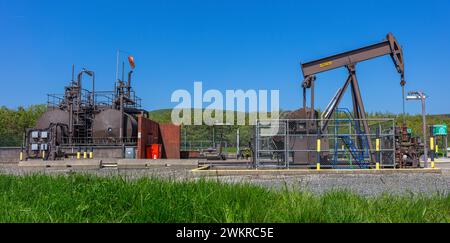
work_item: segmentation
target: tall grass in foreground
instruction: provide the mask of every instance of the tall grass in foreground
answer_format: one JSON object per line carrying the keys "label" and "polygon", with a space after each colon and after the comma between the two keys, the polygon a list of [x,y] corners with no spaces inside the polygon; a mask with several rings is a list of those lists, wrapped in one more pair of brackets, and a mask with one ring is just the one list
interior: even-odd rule
{"label": "tall grass in foreground", "polygon": [[368,198],[347,192],[330,192],[319,196],[304,192],[294,192],[290,190],[274,191],[255,186],[240,184],[225,184],[213,181],[181,182],[147,178],[128,181],[119,177],[104,178],[86,175],[53,176],[37,175],[19,177],[8,175],[0,175],[0,222],[450,222],[450,196],[439,196],[427,197],[414,195],[404,196],[383,196]]}

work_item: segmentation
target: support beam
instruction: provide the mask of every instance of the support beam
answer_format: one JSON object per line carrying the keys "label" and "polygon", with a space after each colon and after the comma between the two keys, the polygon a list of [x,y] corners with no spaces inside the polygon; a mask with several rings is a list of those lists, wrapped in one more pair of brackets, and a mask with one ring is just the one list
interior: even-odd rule
{"label": "support beam", "polygon": [[389,33],[384,41],[378,43],[350,51],[331,56],[320,59],[302,64],[302,70],[304,77],[346,66],[378,57],[386,55],[391,55],[398,72],[402,74],[402,78],[404,72],[403,57],[402,50],[399,44],[391,33]]}
{"label": "support beam", "polygon": [[354,96],[356,103],[358,111],[358,116],[361,120],[361,122],[363,125],[365,135],[368,143],[370,156],[371,158],[372,163],[376,163],[376,160],[375,155],[372,150],[373,146],[369,136],[367,134],[371,133],[370,132],[366,115],[360,91],[356,76],[355,66],[353,65],[352,65],[348,67],[351,77]]}
{"label": "support beam", "polygon": [[345,93],[348,87],[351,82],[351,76],[349,75],[344,85],[336,96],[336,100],[326,111],[327,113],[325,117],[323,117],[324,123],[321,130],[322,132],[323,134],[327,128],[329,121],[333,115],[336,109],[339,105],[344,93]]}

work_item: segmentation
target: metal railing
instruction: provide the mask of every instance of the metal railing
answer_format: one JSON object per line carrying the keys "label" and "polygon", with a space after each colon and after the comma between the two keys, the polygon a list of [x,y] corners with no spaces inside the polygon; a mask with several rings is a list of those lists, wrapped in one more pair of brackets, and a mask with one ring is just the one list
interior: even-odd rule
{"label": "metal railing", "polygon": [[82,137],[75,137],[70,140],[70,138],[68,137],[63,137],[62,140],[62,145],[65,146],[79,146],[100,145],[136,145],[137,143],[137,137],[130,137],[122,138],[122,139],[118,137],[88,137],[90,138]]}

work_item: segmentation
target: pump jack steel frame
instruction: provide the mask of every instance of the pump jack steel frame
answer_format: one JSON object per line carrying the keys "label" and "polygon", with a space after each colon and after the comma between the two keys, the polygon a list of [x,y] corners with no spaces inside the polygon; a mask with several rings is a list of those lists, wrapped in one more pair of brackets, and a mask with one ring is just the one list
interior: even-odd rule
{"label": "pump jack steel frame", "polygon": [[[321,134],[327,129],[329,121],[338,107],[343,95],[350,84],[351,88],[353,108],[355,121],[359,127],[364,129],[363,133],[368,143],[372,163],[376,163],[376,158],[373,149],[372,143],[367,136],[369,132],[369,128],[360,89],[356,75],[356,64],[367,60],[386,55],[390,55],[398,72],[401,76],[401,80],[400,84],[402,88],[403,102],[404,102],[404,86],[406,83],[404,79],[404,65],[403,52],[401,47],[395,38],[392,33],[388,33],[386,39],[378,43],[350,51],[327,57],[301,64],[301,67],[304,78],[302,83],[303,93],[303,108],[306,108],[306,89],[311,88],[311,109],[314,110],[314,82],[316,79],[315,75],[323,72],[342,67],[346,67],[349,74],[347,79],[342,88],[339,89],[335,96],[325,110],[323,114],[323,124],[321,128]],[[361,141],[356,142],[361,149]],[[403,114],[404,112],[404,104],[403,105]]]}

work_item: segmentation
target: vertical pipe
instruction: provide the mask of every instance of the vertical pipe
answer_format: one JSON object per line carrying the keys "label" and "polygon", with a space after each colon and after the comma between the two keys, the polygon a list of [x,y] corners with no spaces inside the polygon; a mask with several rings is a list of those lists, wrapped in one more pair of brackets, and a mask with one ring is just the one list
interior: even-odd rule
{"label": "vertical pipe", "polygon": [[[69,141],[69,146],[73,145],[72,144],[73,128],[73,99],[72,94],[70,94],[69,105]],[[75,66],[73,63],[72,68],[72,79],[71,88],[73,87],[74,79]],[[69,91],[72,92],[72,89]]]}
{"label": "vertical pipe", "polygon": [[425,104],[425,98],[423,93],[421,91],[419,94],[421,98],[422,106],[422,114],[423,126],[422,126],[424,142],[424,168],[427,168],[428,166],[428,157],[427,144],[426,133],[427,135],[426,126],[426,121]]}
{"label": "vertical pipe", "polygon": [[120,125],[119,133],[120,143],[124,144],[123,143],[123,127],[124,123],[123,122],[124,118],[123,103],[123,94],[121,93],[119,94],[120,102],[120,109],[121,115],[120,122],[119,127]]}
{"label": "vertical pipe", "polygon": [[122,79],[121,79],[123,83],[124,81],[124,77],[125,79],[124,74],[124,65],[125,67],[124,62],[122,62]]}
{"label": "vertical pipe", "polygon": [[118,79],[119,75],[118,77],[119,73],[118,75],[119,71],[119,57],[120,53],[119,52],[121,51],[117,50],[116,57],[116,71],[115,84],[115,86]]}
{"label": "vertical pipe", "polygon": [[119,50],[117,50],[116,59],[116,72],[114,84],[114,94],[113,99],[112,106],[115,107],[114,104],[114,103],[117,99],[117,85],[118,79],[119,59]]}
{"label": "vertical pipe", "polygon": [[306,113],[306,89],[307,88],[303,87],[303,108],[305,111]]}
{"label": "vertical pipe", "polygon": [[95,74],[96,73],[92,72],[92,95],[91,93],[92,97],[92,105],[96,104],[95,103]]}
{"label": "vertical pipe", "polygon": [[312,111],[310,118],[310,119],[314,119],[315,112],[314,108],[315,110],[314,97],[315,99],[314,94],[314,79],[311,79],[311,113]]}
{"label": "vertical pipe", "polygon": [[76,65],[72,64],[72,80],[70,81],[74,82],[74,70],[75,66]]}

